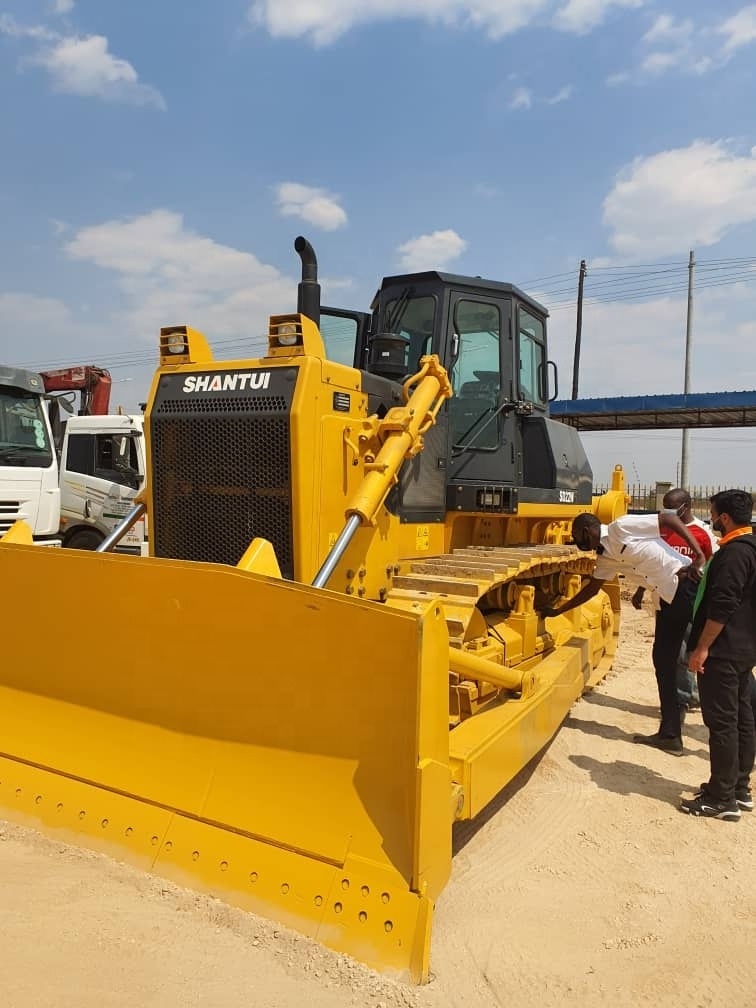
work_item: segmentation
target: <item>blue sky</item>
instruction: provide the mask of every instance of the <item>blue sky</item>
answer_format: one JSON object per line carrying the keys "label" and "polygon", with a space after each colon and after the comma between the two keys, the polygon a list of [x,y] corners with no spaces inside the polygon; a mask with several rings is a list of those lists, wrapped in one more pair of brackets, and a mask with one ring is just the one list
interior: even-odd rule
{"label": "blue sky", "polygon": [[[688,251],[696,254],[691,390],[756,389],[756,135],[755,104],[756,4],[661,0],[194,0],[0,0],[0,212],[0,359],[33,367],[95,362],[113,370],[116,402],[133,409],[147,395],[159,326],[184,321],[204,331],[220,356],[255,356],[270,314],[294,309],[299,262],[291,246],[297,233],[310,237],[318,255],[325,303],[366,309],[383,274],[438,267],[520,284],[551,308],[550,347],[565,398],[570,392],[579,260],[588,261],[579,394],[589,396],[683,391]],[[585,437],[598,482],[620,461],[633,481],[676,480],[680,434],[664,432]],[[691,434],[691,483],[756,485],[750,459],[756,436],[748,430]]]}

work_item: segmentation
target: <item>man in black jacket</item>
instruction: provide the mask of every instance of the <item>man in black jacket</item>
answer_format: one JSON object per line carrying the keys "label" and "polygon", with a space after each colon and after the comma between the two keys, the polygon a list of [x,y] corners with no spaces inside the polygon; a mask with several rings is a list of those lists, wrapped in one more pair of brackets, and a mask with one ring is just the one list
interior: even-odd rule
{"label": "man in black jacket", "polygon": [[703,719],[709,730],[710,779],[693,798],[680,803],[682,810],[693,815],[736,821],[744,810],[753,810],[750,780],[756,749],[753,709],[751,703],[752,669],[756,661],[756,543],[751,529],[752,501],[750,494],[739,490],[727,490],[710,497],[712,528],[721,533],[719,548],[707,567],[696,600],[690,640],[689,669],[697,673]]}

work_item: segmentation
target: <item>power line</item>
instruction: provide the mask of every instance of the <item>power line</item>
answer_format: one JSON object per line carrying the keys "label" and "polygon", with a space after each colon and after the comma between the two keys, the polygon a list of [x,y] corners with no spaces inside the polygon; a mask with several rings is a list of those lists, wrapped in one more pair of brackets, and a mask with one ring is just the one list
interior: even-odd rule
{"label": "power line", "polygon": [[[621,276],[596,282],[590,281],[590,271],[588,277],[589,296],[593,296],[590,292],[597,291],[601,294],[614,294],[616,300],[622,300],[626,294],[652,292],[658,289],[676,289],[677,285],[669,276],[677,271],[653,271],[640,277],[631,277]],[[727,274],[719,275],[720,267],[708,271],[704,270],[706,283],[726,283],[745,282],[756,280],[756,269],[731,269]],[[572,294],[574,287],[570,285],[539,292],[541,297],[557,297]],[[684,288],[686,281],[681,273],[679,282]]]}
{"label": "power line", "polygon": [[[686,289],[686,282],[681,278],[679,283],[665,283],[660,286],[642,286],[617,290],[610,292],[604,291],[595,296],[589,288],[586,292],[586,301],[595,304],[626,304],[683,293]],[[756,281],[756,271],[744,273],[735,273],[728,277],[709,277],[697,284],[697,290],[714,288]],[[574,297],[548,303],[550,312],[574,308],[575,298]],[[558,293],[562,295],[571,292],[563,291]],[[542,293],[542,297],[548,296]]]}
{"label": "power line", "polygon": [[[687,268],[687,262],[663,262],[652,264],[634,264],[619,266],[587,267],[591,290],[613,286],[639,287],[647,282],[649,278],[679,274],[684,278]],[[756,257],[735,257],[727,259],[702,260],[697,264],[699,275],[720,272],[728,272],[732,275],[739,273],[747,279],[751,268],[756,272]],[[521,286],[528,288],[536,287],[549,281],[557,281],[557,283],[538,292],[543,297],[554,297],[572,293],[574,289],[574,273],[569,272],[555,274],[522,282]],[[593,279],[598,273],[602,277],[597,280]]]}
{"label": "power line", "polygon": [[574,273],[570,272],[564,272],[562,273],[554,274],[547,276],[521,282],[518,286],[525,288],[529,287],[533,288],[546,281],[555,279],[572,278]]}
{"label": "power line", "polygon": [[[80,351],[77,355],[80,360],[96,360],[98,364],[111,370],[137,366],[151,366],[156,369],[158,362],[158,354],[157,349],[153,352],[137,351],[120,351],[103,355],[101,351]],[[251,338],[237,337],[215,341],[210,348],[223,351],[235,349],[241,351],[252,352],[265,349],[267,343],[264,337],[256,336]],[[53,360],[20,362],[17,366],[35,370],[47,370],[58,367],[71,366],[71,354],[67,357]]]}

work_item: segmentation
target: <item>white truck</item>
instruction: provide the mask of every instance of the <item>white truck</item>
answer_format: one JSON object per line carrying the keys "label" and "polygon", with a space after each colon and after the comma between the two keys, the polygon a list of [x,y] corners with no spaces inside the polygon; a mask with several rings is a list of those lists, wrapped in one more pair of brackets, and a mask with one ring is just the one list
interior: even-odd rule
{"label": "white truck", "polygon": [[[28,523],[38,544],[95,550],[125,514],[144,479],[145,460],[142,416],[116,415],[72,416],[66,423],[58,455],[55,449],[47,407],[48,398],[40,375],[23,369],[0,367],[0,536],[19,518]],[[144,521],[139,521],[119,544],[119,550],[140,553],[145,536]]]}
{"label": "white truck", "polygon": [[[145,469],[145,455],[142,416],[108,415],[71,417],[66,424],[59,459],[60,508],[60,531],[63,546],[81,549],[96,549],[133,506],[133,498],[143,484]],[[117,551],[139,554],[145,538],[145,521],[141,518],[118,544]]]}
{"label": "white truck", "polygon": [[31,528],[36,542],[60,547],[60,491],[58,479],[58,466],[45,399],[45,391],[40,375],[23,369],[0,366],[0,535],[4,534],[16,520],[23,519]]}

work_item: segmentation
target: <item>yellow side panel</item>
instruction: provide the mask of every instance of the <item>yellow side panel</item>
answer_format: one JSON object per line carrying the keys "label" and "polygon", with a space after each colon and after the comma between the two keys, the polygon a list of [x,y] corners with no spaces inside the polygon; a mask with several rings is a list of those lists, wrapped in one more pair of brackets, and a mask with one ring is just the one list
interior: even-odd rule
{"label": "yellow side panel", "polygon": [[[432,605],[419,616],[219,565],[1,545],[0,581],[14,589],[4,597],[4,619],[15,631],[5,637],[0,672],[0,814],[68,835],[288,924],[334,948],[418,981],[427,977],[431,905],[448,877],[451,860],[447,634],[441,610]],[[38,610],[39,585],[88,585],[86,608]],[[49,645],[40,645],[43,620]]]}

